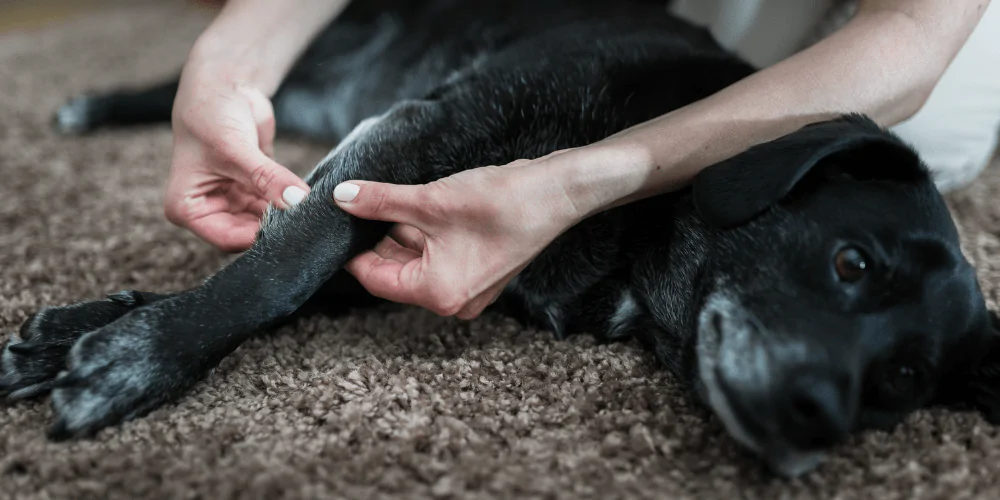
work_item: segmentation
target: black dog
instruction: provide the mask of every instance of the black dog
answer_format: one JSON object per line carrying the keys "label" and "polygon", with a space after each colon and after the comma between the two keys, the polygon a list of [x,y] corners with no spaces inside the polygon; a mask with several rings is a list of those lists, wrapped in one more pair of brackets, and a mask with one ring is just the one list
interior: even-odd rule
{"label": "black dog", "polygon": [[[823,451],[856,429],[893,426],[912,410],[934,404],[975,407],[1000,422],[996,377],[1000,374],[997,320],[987,309],[972,266],[961,256],[955,223],[914,151],[862,116],[852,116],[811,126],[706,169],[685,191],[654,197],[593,216],[559,238],[509,285],[500,304],[521,319],[564,335],[585,331],[607,340],[638,338],[721,419],[734,437],[781,474],[794,475],[814,467]],[[58,420],[50,434],[55,438],[85,436],[177,399],[251,335],[289,317],[320,292],[331,306],[356,297],[342,264],[386,235],[388,224],[355,219],[335,207],[329,194],[340,180],[363,179],[397,183],[426,183],[467,168],[507,163],[589,143],[707,96],[752,73],[755,69],[720,48],[705,31],[669,16],[660,1],[519,0],[464,2],[453,0],[355,2],[305,53],[274,98],[279,130],[342,141],[307,179],[315,193],[294,210],[269,212],[252,249],[194,289],[171,295],[124,291],[103,300],[43,310],[25,322],[3,351],[0,390],[12,399],[50,392]],[[136,93],[122,92],[76,100],[59,112],[56,123],[67,131],[83,132],[105,126],[169,120],[176,83]]]}

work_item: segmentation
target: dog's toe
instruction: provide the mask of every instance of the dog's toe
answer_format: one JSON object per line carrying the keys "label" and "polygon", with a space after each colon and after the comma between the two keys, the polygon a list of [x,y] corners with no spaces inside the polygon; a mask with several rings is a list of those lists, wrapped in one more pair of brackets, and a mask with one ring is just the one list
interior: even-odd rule
{"label": "dog's toe", "polygon": [[118,292],[105,300],[84,302],[67,306],[46,308],[28,317],[22,324],[17,335],[11,336],[0,352],[0,395],[12,399],[22,399],[44,394],[52,387],[53,380],[66,366],[66,358],[72,346],[86,333],[106,325],[144,303],[143,296],[140,292]]}
{"label": "dog's toe", "polygon": [[13,339],[4,347],[0,357],[0,396],[5,396],[10,399],[20,399],[32,397],[48,390],[50,379],[27,370],[20,366],[17,359],[20,355],[11,347],[18,345]]}
{"label": "dog's toe", "polygon": [[77,437],[89,437],[105,426],[114,424],[126,418],[124,410],[135,405],[130,399],[129,394],[142,389],[122,380],[112,380],[117,374],[111,373],[112,379],[107,378],[113,368],[108,364],[103,364],[99,361],[87,363],[69,372],[64,372],[53,381],[51,402],[58,419],[49,430],[48,434],[51,440],[60,441]]}
{"label": "dog's toe", "polygon": [[85,335],[71,350],[68,357],[68,371],[61,373],[53,382],[51,403],[57,417],[56,423],[50,428],[49,437],[54,440],[90,437],[102,429],[142,416],[173,399],[177,394],[193,386],[200,378],[201,369],[176,358],[176,352],[157,345],[156,312],[144,307],[105,327]]}
{"label": "dog's toe", "polygon": [[47,392],[53,379],[64,364],[65,356],[70,346],[55,342],[46,342],[37,331],[40,315],[34,315],[23,323],[20,335],[12,335],[0,353],[0,396],[5,396],[10,399],[25,399]]}

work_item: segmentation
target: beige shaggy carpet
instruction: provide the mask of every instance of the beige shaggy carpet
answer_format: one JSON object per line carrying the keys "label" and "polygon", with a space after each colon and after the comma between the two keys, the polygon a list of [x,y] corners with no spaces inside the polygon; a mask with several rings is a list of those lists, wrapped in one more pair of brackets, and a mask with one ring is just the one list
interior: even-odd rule
{"label": "beige shaggy carpet", "polygon": [[[544,332],[519,328],[514,322],[493,315],[465,323],[409,308],[360,312],[338,319],[310,318],[247,344],[179,403],[85,441],[53,444],[43,436],[53,416],[46,401],[0,405],[0,498],[585,498],[878,498],[1000,498],[1000,431],[974,415],[923,410],[892,433],[868,432],[839,447],[828,462],[814,473],[793,482],[769,478],[724,435],[718,422],[684,403],[674,383],[635,345],[598,346],[586,337],[559,342]],[[228,259],[188,233],[166,223],[161,214],[161,195],[167,172],[171,140],[168,126],[105,132],[86,138],[59,138],[49,131],[50,113],[69,96],[122,83],[147,83],[169,75],[180,65],[193,38],[206,23],[207,15],[179,2],[124,2],[110,10],[0,37],[0,341],[16,329],[26,315],[44,306],[92,298],[120,289],[177,290],[194,285]],[[950,197],[970,257],[976,262],[993,308],[1000,297],[1000,168],[993,168],[974,186]],[[278,143],[278,159],[304,174],[327,148],[284,140]]]}

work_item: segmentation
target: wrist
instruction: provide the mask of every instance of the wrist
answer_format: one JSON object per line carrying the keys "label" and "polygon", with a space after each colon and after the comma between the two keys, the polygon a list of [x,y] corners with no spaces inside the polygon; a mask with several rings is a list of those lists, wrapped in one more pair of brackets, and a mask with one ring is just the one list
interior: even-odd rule
{"label": "wrist", "polygon": [[567,217],[574,223],[600,212],[629,202],[641,197],[645,181],[657,167],[649,149],[625,137],[621,139],[610,139],[570,150],[548,159],[540,166],[539,173],[544,180],[555,181],[567,200]]}
{"label": "wrist", "polygon": [[197,39],[189,55],[187,65],[200,71],[211,71],[231,81],[249,85],[272,97],[289,70],[316,35],[347,5],[348,0],[285,0],[278,2],[271,0],[228,0],[209,26]]}
{"label": "wrist", "polygon": [[221,40],[218,35],[206,32],[196,41],[183,68],[183,78],[204,82],[209,81],[231,86],[245,85],[253,87],[269,97],[273,97],[286,72],[280,67],[270,63],[265,59],[258,57],[251,57],[256,51],[253,46],[236,44],[230,41]]}

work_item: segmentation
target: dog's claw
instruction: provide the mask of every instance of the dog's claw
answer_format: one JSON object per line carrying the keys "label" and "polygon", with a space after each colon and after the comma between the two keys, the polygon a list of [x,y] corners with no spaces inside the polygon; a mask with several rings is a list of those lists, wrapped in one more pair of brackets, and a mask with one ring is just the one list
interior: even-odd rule
{"label": "dog's claw", "polygon": [[111,301],[120,305],[128,307],[133,307],[140,304],[142,301],[142,297],[138,292],[130,290],[125,290],[109,294],[105,297]]}
{"label": "dog's claw", "polygon": [[21,356],[26,356],[38,353],[45,349],[42,344],[26,341],[26,342],[14,343],[8,344],[8,350],[12,353]]}
{"label": "dog's claw", "polygon": [[44,382],[26,386],[16,389],[6,386],[3,381],[0,381],[0,396],[4,396],[11,400],[18,400],[29,399],[47,392],[51,389],[51,382]]}
{"label": "dog's claw", "polygon": [[22,323],[18,332],[21,339],[26,341],[31,340],[33,333],[31,326],[33,321],[36,317],[37,313],[28,316]]}

